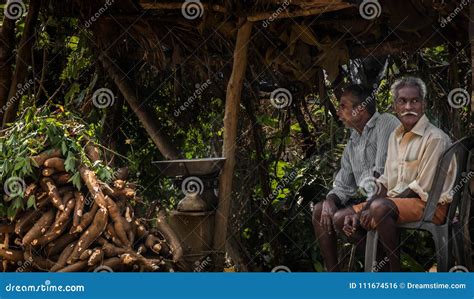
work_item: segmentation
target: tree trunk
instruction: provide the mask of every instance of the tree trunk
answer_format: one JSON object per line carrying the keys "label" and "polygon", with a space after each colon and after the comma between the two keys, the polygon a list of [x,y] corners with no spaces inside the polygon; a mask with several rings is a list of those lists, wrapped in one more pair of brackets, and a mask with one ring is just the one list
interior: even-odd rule
{"label": "tree trunk", "polygon": [[20,42],[16,59],[16,65],[15,72],[12,79],[8,96],[8,100],[6,104],[6,111],[3,120],[2,127],[4,128],[6,124],[14,121],[17,113],[23,91],[19,90],[19,84],[24,85],[28,74],[28,66],[30,65],[32,54],[32,48],[35,42],[34,32],[38,17],[39,12],[41,5],[41,0],[37,0],[35,1],[30,1],[23,34]]}
{"label": "tree trunk", "polygon": [[243,103],[247,112],[247,115],[250,121],[251,128],[254,145],[255,147],[256,161],[258,161],[258,172],[260,184],[264,198],[269,198],[271,192],[270,181],[268,174],[269,173],[267,160],[264,154],[265,152],[265,137],[260,124],[259,124],[255,115],[256,111],[254,100],[257,101],[257,97],[255,95],[251,98],[245,97],[243,99]]}
{"label": "tree trunk", "polygon": [[4,113],[4,109],[8,99],[8,95],[11,83],[12,71],[13,50],[15,43],[15,20],[8,18],[5,15],[2,26],[0,30],[0,125],[2,122]]}
{"label": "tree trunk", "polygon": [[[117,99],[112,107],[109,107],[106,112],[106,115],[104,125],[104,130],[102,134],[102,137],[106,147],[110,149],[114,152],[120,152],[118,144],[123,144],[122,135],[119,129],[121,124],[123,120],[123,108],[124,100],[122,94],[117,94]],[[106,164],[112,167],[117,167],[116,163],[115,154],[109,151],[105,151],[104,156],[105,156]],[[114,89],[114,94],[116,91]]]}
{"label": "tree trunk", "polygon": [[132,87],[132,83],[127,80],[124,73],[105,55],[101,55],[99,58],[102,63],[104,68],[115,83],[134,112],[137,116],[152,140],[155,144],[163,156],[167,159],[176,159],[180,156],[178,152],[170,143],[168,138],[161,132],[162,128],[157,121],[151,110],[146,107],[137,97]]}
{"label": "tree trunk", "polygon": [[227,233],[227,229],[230,206],[233,178],[235,163],[235,153],[237,132],[238,116],[243,82],[247,66],[248,52],[248,48],[253,24],[252,22],[244,21],[243,25],[239,28],[233,57],[233,69],[228,84],[226,98],[224,122],[223,151],[223,155],[226,159],[220,178],[219,185],[219,201],[215,221],[215,229],[213,246],[216,253],[215,266],[215,271],[222,271],[224,263],[224,255]]}

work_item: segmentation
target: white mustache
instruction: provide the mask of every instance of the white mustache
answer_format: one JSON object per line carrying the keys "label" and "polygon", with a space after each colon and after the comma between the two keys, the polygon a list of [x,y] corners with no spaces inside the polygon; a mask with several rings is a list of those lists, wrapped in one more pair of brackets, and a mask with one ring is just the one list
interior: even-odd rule
{"label": "white mustache", "polygon": [[406,111],[408,112],[404,112],[400,115],[402,116],[409,115],[419,116],[417,115],[419,114],[413,111]]}

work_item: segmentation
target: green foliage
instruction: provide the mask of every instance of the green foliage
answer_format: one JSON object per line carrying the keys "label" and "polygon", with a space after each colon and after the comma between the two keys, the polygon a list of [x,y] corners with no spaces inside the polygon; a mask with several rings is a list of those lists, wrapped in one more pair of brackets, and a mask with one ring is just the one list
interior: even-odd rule
{"label": "green foliage", "polygon": [[[46,108],[38,110],[29,107],[19,119],[4,131],[4,135],[0,137],[0,182],[5,190],[15,187],[17,191],[4,195],[0,206],[0,215],[13,218],[19,210],[29,207],[35,206],[35,200],[34,195],[23,199],[25,184],[36,180],[39,176],[38,169],[33,167],[31,157],[40,153],[45,150],[55,148],[60,149],[65,158],[65,170],[72,174],[71,181],[78,190],[82,187],[78,167],[82,163],[91,168],[96,172],[99,178],[105,182],[110,182],[113,175],[112,170],[100,161],[93,163],[86,156],[84,146],[86,142],[96,143],[92,129],[72,113],[64,111],[62,106],[57,106],[53,112]],[[13,178],[17,184],[13,185]]]}

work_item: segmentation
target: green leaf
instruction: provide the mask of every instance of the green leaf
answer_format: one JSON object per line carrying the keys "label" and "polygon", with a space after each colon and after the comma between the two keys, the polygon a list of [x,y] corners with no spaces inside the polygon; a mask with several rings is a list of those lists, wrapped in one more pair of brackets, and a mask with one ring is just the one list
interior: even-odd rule
{"label": "green leaf", "polygon": [[78,190],[82,189],[81,188],[81,178],[79,172],[76,172],[69,180],[68,182],[72,182],[72,183],[76,188]]}
{"label": "green leaf", "polygon": [[30,195],[27,201],[27,208],[29,208],[34,207],[36,210],[36,199],[34,195]]}
{"label": "green leaf", "polygon": [[67,146],[65,141],[62,141],[61,146],[61,151],[63,156],[65,156],[67,152]]}
{"label": "green leaf", "polygon": [[14,207],[14,204],[12,204],[8,207],[7,212],[7,216],[9,219],[13,219],[15,216],[17,212],[17,208]]}
{"label": "green leaf", "polygon": [[73,153],[72,152],[68,152],[67,159],[66,157],[65,164],[65,170],[68,172],[73,172],[71,171],[75,170],[75,164],[76,160]]}

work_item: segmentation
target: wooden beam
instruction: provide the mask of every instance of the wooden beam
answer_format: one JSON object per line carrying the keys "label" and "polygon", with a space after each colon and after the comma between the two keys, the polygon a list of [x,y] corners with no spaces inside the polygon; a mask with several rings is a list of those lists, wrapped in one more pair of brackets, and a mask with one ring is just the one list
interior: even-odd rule
{"label": "wooden beam", "polygon": [[[148,10],[175,10],[182,9],[185,2],[167,2],[169,3],[160,2],[140,1],[139,4],[143,9]],[[225,13],[226,11],[225,7],[216,4],[212,5],[207,4],[209,3],[201,3],[203,9],[210,10],[208,9],[218,12]]]}
{"label": "wooden beam", "polygon": [[317,15],[328,12],[341,10],[352,7],[354,6],[352,4],[344,3],[339,3],[337,4],[329,5],[322,7],[304,10],[298,10],[290,12],[286,10],[282,11],[279,14],[278,11],[268,12],[261,13],[246,17],[248,21],[259,21],[273,19],[271,20],[286,18],[293,18],[297,17]]}
{"label": "wooden beam", "polygon": [[238,30],[236,42],[233,57],[233,69],[227,87],[224,121],[223,150],[223,155],[226,159],[219,181],[219,201],[217,211],[215,217],[215,228],[213,244],[213,248],[216,254],[215,259],[215,271],[222,271],[224,263],[224,254],[227,236],[227,230],[230,207],[233,180],[235,164],[235,154],[239,108],[241,99],[242,87],[247,66],[249,45],[253,23],[245,20],[245,18],[240,18],[240,22],[244,24]]}

